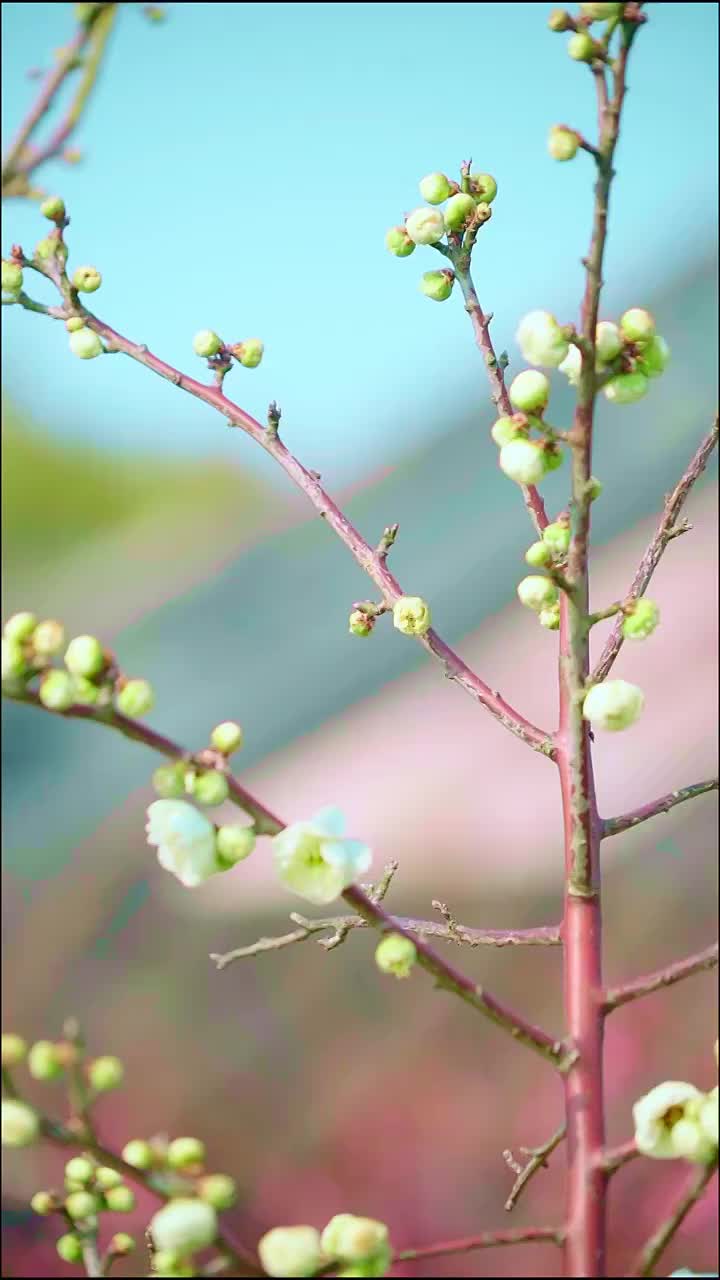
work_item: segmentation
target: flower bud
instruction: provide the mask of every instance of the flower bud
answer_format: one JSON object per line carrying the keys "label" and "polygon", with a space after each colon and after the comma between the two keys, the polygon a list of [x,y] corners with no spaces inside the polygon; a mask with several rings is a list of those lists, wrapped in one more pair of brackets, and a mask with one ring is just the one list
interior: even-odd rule
{"label": "flower bud", "polygon": [[592,687],[586,695],[583,704],[583,717],[592,723],[593,727],[617,732],[628,727],[638,720],[644,707],[644,696],[640,688],[623,680],[609,680]]}
{"label": "flower bud", "polygon": [[419,287],[423,294],[433,300],[440,301],[447,300],[451,295],[455,278],[453,270],[448,269],[431,271],[423,274]]}
{"label": "flower bud", "polygon": [[586,487],[586,492],[590,502],[595,501],[601,494],[604,487],[602,482],[596,477],[591,475]]}
{"label": "flower bud", "polygon": [[92,1182],[95,1172],[95,1164],[85,1156],[78,1156],[70,1159],[65,1165],[64,1174],[66,1183],[74,1183],[84,1186]]}
{"label": "flower bud", "polygon": [[503,416],[496,420],[491,429],[491,436],[495,444],[500,448],[514,440],[527,438],[527,428],[520,426],[515,418],[507,416]]}
{"label": "flower bud", "polygon": [[568,43],[567,50],[570,57],[575,60],[589,62],[593,60],[598,54],[598,48],[595,41],[585,32],[578,32],[570,36]]}
{"label": "flower bud", "polygon": [[40,623],[32,633],[32,645],[36,654],[40,656],[52,656],[61,650],[65,642],[65,632],[62,624],[54,620],[48,620]]}
{"label": "flower bud", "polygon": [[201,804],[210,807],[217,806],[223,803],[227,798],[229,791],[227,780],[223,774],[216,770],[210,770],[203,773],[186,776],[186,790],[188,786],[188,776],[191,780],[189,793]]}
{"label": "flower bud", "polygon": [[147,680],[136,678],[127,681],[117,694],[115,700],[117,709],[120,713],[129,717],[136,718],[146,715],[153,708],[155,699],[152,687]]}
{"label": "flower bud", "polygon": [[555,470],[562,466],[563,458],[563,453],[559,446],[554,441],[545,441],[542,445],[543,463],[546,474]]}
{"label": "flower bud", "polygon": [[42,239],[36,244],[34,251],[34,257],[41,261],[46,261],[58,255],[66,260],[67,254],[67,248],[53,235]]}
{"label": "flower bud", "polygon": [[580,3],[580,8],[584,16],[589,18],[593,21],[599,21],[608,20],[619,15],[624,7],[623,3]]}
{"label": "flower bud", "polygon": [[250,368],[255,368],[261,363],[264,351],[264,345],[262,341],[256,338],[252,338],[244,341],[232,347],[232,351],[238,361],[243,367]]}
{"label": "flower bud", "polygon": [[4,1098],[1,1105],[0,1126],[2,1147],[21,1147],[30,1145],[35,1142],[39,1135],[40,1125],[37,1113],[27,1104],[16,1099]]}
{"label": "flower bud", "polygon": [[75,1234],[67,1233],[60,1237],[56,1243],[56,1250],[60,1258],[64,1261],[70,1264],[77,1264],[82,1262],[83,1258],[82,1245],[80,1239]]}
{"label": "flower bud", "polygon": [[221,338],[213,331],[207,329],[197,332],[193,340],[193,347],[197,355],[210,358],[219,352],[223,345]]}
{"label": "flower bud", "polygon": [[65,1201],[65,1210],[74,1221],[90,1218],[96,1213],[98,1206],[97,1198],[89,1192],[84,1190],[77,1190],[68,1195]]}
{"label": "flower bud", "polygon": [[[321,1238],[321,1250],[326,1257],[346,1263],[370,1263],[382,1256],[387,1265],[389,1261],[388,1227],[382,1222],[349,1214],[338,1214],[333,1217],[323,1231]],[[382,1274],[380,1271],[371,1274]]]}
{"label": "flower bud", "polygon": [[375,625],[375,619],[361,610],[353,610],[349,617],[349,632],[354,635],[360,637],[366,637],[370,635]]}
{"label": "flower bud", "polygon": [[580,144],[580,137],[576,132],[563,126],[555,125],[549,131],[547,142],[547,148],[551,158],[557,161],[568,161],[574,159]]}
{"label": "flower bud", "polygon": [[71,333],[79,331],[85,327],[85,320],[80,316],[70,316],[65,322],[65,327],[67,331]]}
{"label": "flower bud", "polygon": [[443,238],[446,229],[442,213],[435,209],[422,207],[413,211],[406,220],[405,227],[408,236],[416,244],[435,244]]}
{"label": "flower bud", "polygon": [[121,1174],[113,1168],[105,1166],[101,1166],[95,1172],[95,1180],[96,1184],[101,1190],[106,1191],[122,1185],[123,1180]]}
{"label": "flower bud", "polygon": [[150,1229],[156,1249],[176,1251],[182,1256],[194,1253],[212,1244],[217,1234],[218,1225],[214,1207],[200,1200],[189,1198],[178,1198],[172,1200],[152,1216]]}
{"label": "flower bud", "polygon": [[157,795],[165,799],[177,798],[183,796],[185,791],[184,779],[185,771],[183,765],[165,765],[157,767],[152,776],[152,785]]}
{"label": "flower bud", "polygon": [[561,33],[573,29],[573,21],[569,13],[559,8],[552,10],[548,20],[548,26],[552,31]]}
{"label": "flower bud", "polygon": [[544,541],[540,540],[532,544],[527,550],[525,554],[525,560],[530,566],[538,568],[547,566],[552,561],[552,553],[550,548]]}
{"label": "flower bud", "polygon": [[542,533],[542,539],[554,556],[563,556],[567,553],[570,543],[570,530],[569,526],[566,522],[558,521],[550,523],[546,526]]}
{"label": "flower bud", "polygon": [[243,731],[240,725],[230,720],[219,724],[213,729],[210,737],[211,745],[224,755],[229,756],[242,747],[243,743]]}
{"label": "flower bud", "polygon": [[197,1273],[190,1258],[182,1258],[176,1250],[158,1250],[153,1253],[153,1266],[152,1275],[172,1278],[172,1280],[179,1280],[183,1277],[195,1277]]}
{"label": "flower bud", "polygon": [[198,1195],[218,1212],[229,1209],[235,1203],[237,1196],[237,1188],[233,1177],[222,1174],[204,1176],[198,1183]]}
{"label": "flower bud", "polygon": [[63,1067],[58,1052],[57,1046],[48,1040],[41,1040],[36,1042],[31,1046],[28,1057],[28,1068],[31,1075],[34,1079],[46,1081],[59,1077],[63,1071]]}
{"label": "flower bud", "polygon": [[251,827],[236,825],[225,825],[218,829],[216,839],[216,853],[219,861],[227,867],[233,866],[246,858],[253,852],[256,841],[255,833]]}
{"label": "flower bud", "polygon": [[448,230],[457,232],[461,230],[475,211],[475,201],[471,195],[459,192],[448,200],[445,210],[444,217],[445,225]]}
{"label": "flower bud", "polygon": [[319,1232],[312,1226],[294,1226],[292,1227],[276,1227],[265,1234],[258,1243],[258,1254],[263,1268],[267,1275],[274,1277],[290,1278],[312,1276],[322,1263]]}
{"label": "flower bud", "polygon": [[452,188],[448,178],[440,172],[434,172],[423,178],[419,184],[420,195],[429,205],[440,205],[451,195]]}
{"label": "flower bud", "polygon": [[[520,323],[516,335],[516,340],[525,360],[529,363],[546,367],[558,367],[567,356],[569,344],[554,316],[548,312],[538,310],[526,314]],[[547,396],[542,404],[533,407],[543,407],[547,402]],[[526,371],[532,375],[533,371]]]}
{"label": "flower bud", "polygon": [[670,358],[670,349],[665,339],[656,334],[642,349],[642,353],[638,361],[638,369],[649,378],[658,377],[664,372]]}
{"label": "flower bud", "polygon": [[21,266],[13,261],[2,259],[1,278],[2,293],[17,294],[22,290],[23,284],[23,272]]}
{"label": "flower bud", "polygon": [[20,643],[29,638],[32,634],[37,624],[37,619],[35,615],[27,611],[23,611],[11,616],[4,625],[3,634],[8,640]]}
{"label": "flower bud", "polygon": [[543,374],[535,370],[524,370],[516,376],[511,384],[509,391],[510,400],[517,409],[527,413],[542,412],[548,403],[550,392],[550,384],[548,378]]}
{"label": "flower bud", "polygon": [[40,701],[47,709],[57,712],[64,712],[72,706],[75,700],[73,680],[67,673],[59,670],[49,670],[40,684],[38,694]]}
{"label": "flower bud", "polygon": [[429,605],[422,598],[402,596],[396,601],[393,607],[393,624],[402,634],[414,636],[422,636],[428,631],[431,625],[431,613]]}
{"label": "flower bud", "polygon": [[96,637],[89,635],[82,635],[72,639],[65,654],[65,665],[72,674],[91,678],[99,674],[105,665],[105,657],[102,647]]}
{"label": "flower bud", "polygon": [[71,352],[81,359],[92,359],[103,353],[104,349],[98,335],[86,326],[71,332],[69,340],[69,347]]}
{"label": "flower bud", "polygon": [[641,308],[632,308],[624,313],[620,320],[620,328],[625,338],[630,342],[641,343],[649,342],[655,335],[655,320],[650,312]]}
{"label": "flower bud", "polygon": [[65,219],[66,210],[64,202],[60,196],[49,196],[40,204],[40,212],[43,217],[55,222],[61,222]]}
{"label": "flower bud", "polygon": [[167,1152],[167,1162],[170,1167],[176,1169],[181,1169],[196,1165],[202,1165],[205,1159],[205,1147],[202,1141],[194,1137],[180,1137],[170,1142]]}
{"label": "flower bud", "polygon": [[39,1191],[31,1198],[30,1205],[32,1210],[40,1216],[46,1216],[58,1210],[60,1206],[56,1198],[52,1193],[45,1191]]}
{"label": "flower bud", "polygon": [[386,233],[385,242],[387,248],[394,256],[403,257],[408,256],[414,252],[416,246],[413,240],[409,236],[404,226],[395,226]]}
{"label": "flower bud", "polygon": [[109,1243],[109,1250],[111,1255],[116,1256],[126,1256],[136,1248],[136,1243],[133,1237],[126,1233],[120,1233],[114,1234]]}
{"label": "flower bud", "polygon": [[618,375],[610,380],[603,388],[606,398],[612,403],[620,405],[627,405],[637,402],[645,396],[648,390],[648,378],[642,372],[635,372]]}
{"label": "flower bud", "polygon": [[497,183],[492,175],[485,173],[471,173],[469,177],[469,183],[471,191],[477,201],[490,205],[494,200],[497,194]]}
{"label": "flower bud", "polygon": [[104,1198],[107,1209],[112,1212],[127,1213],[134,1211],[135,1206],[135,1196],[131,1188],[124,1184],[105,1190]]}
{"label": "flower bud", "polygon": [[72,284],[77,291],[90,293],[96,291],[100,286],[102,282],[102,278],[100,272],[94,266],[81,266],[74,271],[72,278]]}
{"label": "flower bud", "polygon": [[73,701],[81,705],[91,706],[97,704],[100,700],[100,696],[102,691],[100,687],[87,677],[77,676],[72,676],[72,681]]}
{"label": "flower bud", "polygon": [[540,625],[547,629],[554,631],[558,630],[560,626],[560,610],[559,603],[556,604],[547,609],[543,609],[539,611],[538,618]]}
{"label": "flower bud", "polygon": [[145,1170],[149,1169],[153,1163],[153,1151],[150,1145],[146,1140],[136,1139],[128,1142],[122,1150],[121,1155],[123,1160],[129,1165],[136,1169]]}
{"label": "flower bud", "polygon": [[405,978],[409,976],[417,957],[417,950],[415,944],[409,939],[398,933],[390,933],[379,942],[375,952],[375,960],[378,968],[384,973],[392,974],[398,978]]}
{"label": "flower bud", "polygon": [[629,606],[622,625],[622,634],[627,639],[643,639],[652,634],[659,622],[659,610],[657,605],[652,601],[646,598],[641,598],[636,600]]}
{"label": "flower bud", "polygon": [[15,1033],[3,1033],[1,1045],[1,1061],[3,1067],[12,1067],[20,1064],[27,1057],[27,1045],[24,1039]]}
{"label": "flower bud", "polygon": [[87,1069],[88,1079],[92,1088],[98,1092],[105,1092],[119,1087],[123,1081],[124,1071],[123,1065],[119,1058],[111,1055],[106,1055],[96,1059],[90,1063]]}
{"label": "flower bud", "polygon": [[566,376],[570,385],[575,387],[579,384],[582,368],[582,356],[578,347],[571,343],[565,358],[558,367],[559,371]]}
{"label": "flower bud", "polygon": [[3,636],[1,643],[1,670],[2,680],[10,680],[23,675],[26,669],[25,657],[21,646],[18,642],[10,640]]}
{"label": "flower bud", "polygon": [[596,359],[602,365],[610,364],[621,352],[623,343],[622,336],[617,325],[608,321],[600,321],[596,328]]}
{"label": "flower bud", "polygon": [[533,441],[518,439],[508,443],[501,448],[499,456],[499,464],[502,471],[511,479],[521,485],[536,485],[544,476],[546,470],[542,445]]}
{"label": "flower bud", "polygon": [[557,602],[558,594],[556,586],[549,578],[539,575],[528,575],[518,584],[517,593],[520,602],[526,607],[536,612],[552,607]]}

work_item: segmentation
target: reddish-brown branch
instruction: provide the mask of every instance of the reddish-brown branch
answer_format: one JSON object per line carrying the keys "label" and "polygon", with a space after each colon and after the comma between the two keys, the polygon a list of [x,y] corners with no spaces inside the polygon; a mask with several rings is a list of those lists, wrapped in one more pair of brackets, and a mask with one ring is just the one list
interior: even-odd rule
{"label": "reddish-brown branch", "polygon": [[615,1148],[607,1148],[599,1155],[597,1163],[609,1177],[626,1164],[636,1158],[641,1154],[636,1147],[635,1140],[631,1139]]}
{"label": "reddish-brown branch", "polygon": [[632,811],[614,818],[602,820],[602,837],[606,838],[619,834],[640,824],[657,815],[668,812],[676,806],[689,800],[718,789],[718,778],[714,778],[669,793]]}
{"label": "reddish-brown branch", "polygon": [[470,1252],[471,1250],[538,1242],[561,1244],[563,1239],[563,1229],[556,1227],[530,1227],[521,1229],[481,1233],[477,1235],[399,1251],[394,1254],[392,1263],[397,1263]]}
{"label": "reddish-brown branch", "polygon": [[651,1275],[655,1265],[663,1252],[693,1207],[702,1197],[718,1167],[717,1155],[709,1165],[698,1170],[687,1187],[681,1194],[672,1212],[646,1243],[639,1255],[632,1269],[627,1274],[632,1277],[642,1277]]}
{"label": "reddish-brown branch", "polygon": [[714,943],[700,952],[669,965],[664,968],[617,987],[608,989],[605,995],[603,1006],[606,1013],[634,1000],[676,984],[695,974],[715,968],[718,964],[718,944]]}

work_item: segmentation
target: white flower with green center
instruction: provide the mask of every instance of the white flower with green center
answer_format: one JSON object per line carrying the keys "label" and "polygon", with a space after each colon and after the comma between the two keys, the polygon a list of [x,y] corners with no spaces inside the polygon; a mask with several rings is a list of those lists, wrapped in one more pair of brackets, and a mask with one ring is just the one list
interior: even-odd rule
{"label": "white flower with green center", "polygon": [[321,809],[310,821],[300,821],[287,827],[272,839],[275,862],[281,881],[294,893],[317,905],[327,904],[338,898],[342,891],[370,868],[372,857],[370,848],[359,840],[344,837],[345,817],[336,807]]}
{"label": "white flower with green center", "polygon": [[633,1105],[636,1147],[643,1155],[658,1159],[676,1159],[681,1153],[673,1139],[673,1131],[678,1124],[685,1121],[688,1104],[702,1100],[702,1093],[694,1086],[685,1082],[667,1081],[657,1086]]}
{"label": "white flower with green center", "polygon": [[162,799],[152,803],[147,810],[148,822],[146,828],[148,844],[157,846],[158,861],[163,868],[176,876],[185,887],[191,888],[196,887],[224,868],[217,858],[215,830],[213,823],[194,806],[183,800]]}

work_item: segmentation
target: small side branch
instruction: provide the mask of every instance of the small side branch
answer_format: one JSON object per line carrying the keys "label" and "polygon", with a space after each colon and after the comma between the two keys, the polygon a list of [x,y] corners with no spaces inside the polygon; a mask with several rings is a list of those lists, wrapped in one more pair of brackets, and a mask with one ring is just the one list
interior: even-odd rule
{"label": "small side branch", "polygon": [[715,968],[718,963],[718,944],[714,943],[702,951],[655,972],[618,987],[608,989],[603,1004],[604,1012],[608,1013],[622,1005],[661,989],[671,986],[695,974]]}
{"label": "small side branch", "polygon": [[394,1254],[393,1263],[397,1263],[470,1252],[479,1249],[539,1242],[553,1243],[561,1246],[565,1233],[561,1227],[530,1227],[523,1229],[481,1233],[475,1236],[440,1242],[433,1245],[402,1250]]}
{"label": "small side branch", "polygon": [[687,1188],[680,1197],[672,1213],[660,1227],[649,1239],[641,1251],[632,1270],[628,1272],[628,1276],[637,1277],[650,1276],[661,1255],[693,1207],[702,1197],[717,1170],[718,1160],[716,1156],[713,1162],[698,1170]]}
{"label": "small side branch", "polygon": [[617,835],[642,823],[659,814],[666,813],[676,806],[696,797],[718,789],[718,777],[679,789],[667,794],[656,800],[618,817],[604,820],[602,824],[602,838]]}
{"label": "small side branch", "polygon": [[615,1173],[622,1167],[641,1154],[637,1149],[634,1138],[614,1148],[605,1148],[602,1153],[597,1163],[608,1178]]}
{"label": "small side branch", "polygon": [[521,1153],[529,1158],[524,1166],[519,1168],[519,1172],[510,1151],[502,1152],[508,1164],[513,1161],[512,1166],[517,1175],[515,1182],[504,1206],[505,1210],[511,1212],[524,1188],[540,1169],[547,1167],[548,1158],[566,1137],[566,1127],[564,1123],[545,1143],[536,1148],[520,1148]]}

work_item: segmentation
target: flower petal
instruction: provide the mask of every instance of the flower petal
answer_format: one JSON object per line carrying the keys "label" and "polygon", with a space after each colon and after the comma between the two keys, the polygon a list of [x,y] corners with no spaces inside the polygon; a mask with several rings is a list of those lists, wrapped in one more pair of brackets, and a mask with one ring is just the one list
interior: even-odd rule
{"label": "flower petal", "polygon": [[343,836],[346,824],[345,816],[337,806],[328,806],[317,812],[312,819],[312,825],[316,832],[330,836]]}

